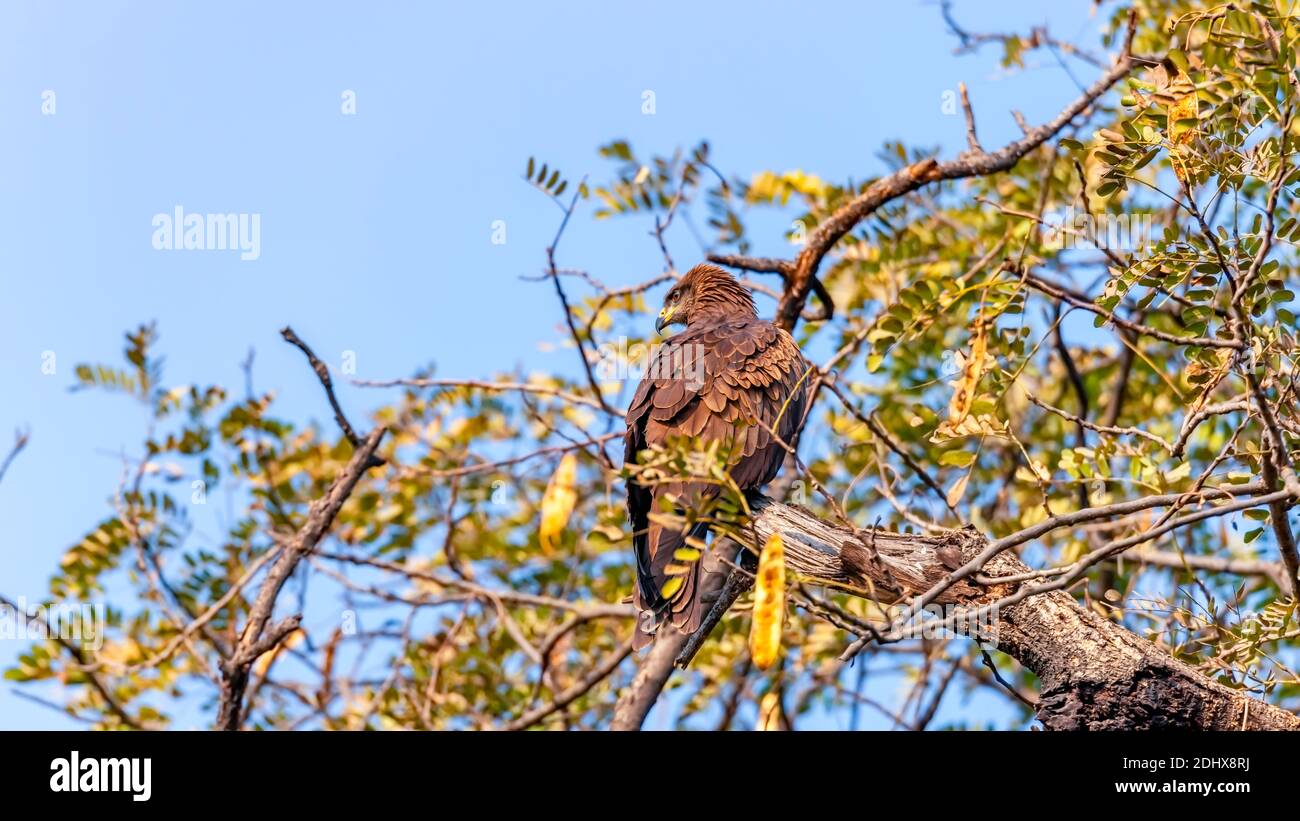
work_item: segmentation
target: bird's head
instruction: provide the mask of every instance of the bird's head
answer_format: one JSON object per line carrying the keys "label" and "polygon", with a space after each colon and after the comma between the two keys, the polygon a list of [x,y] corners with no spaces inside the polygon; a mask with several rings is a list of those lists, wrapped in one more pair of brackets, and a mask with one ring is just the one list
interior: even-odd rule
{"label": "bird's head", "polygon": [[726,271],[714,265],[700,264],[688,271],[667,293],[655,326],[659,333],[671,325],[689,326],[734,317],[757,317],[754,302],[749,290]]}

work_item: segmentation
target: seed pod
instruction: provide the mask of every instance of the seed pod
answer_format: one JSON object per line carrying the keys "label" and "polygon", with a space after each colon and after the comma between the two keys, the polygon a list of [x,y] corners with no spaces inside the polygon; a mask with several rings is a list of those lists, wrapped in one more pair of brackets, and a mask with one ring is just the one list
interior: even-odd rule
{"label": "seed pod", "polygon": [[1199,102],[1194,88],[1184,75],[1179,75],[1171,86],[1170,91],[1175,94],[1174,102],[1167,107],[1167,126],[1170,139],[1173,144],[1170,155],[1171,163],[1176,177],[1182,182],[1186,183],[1191,179],[1192,170],[1189,166],[1189,160],[1193,152],[1191,146],[1197,134],[1199,115]]}
{"label": "seed pod", "polygon": [[576,456],[572,453],[567,453],[561,460],[547,487],[541,503],[541,520],[539,530],[539,541],[544,551],[548,554],[553,553],[559,537],[565,529],[576,504],[577,499],[576,486]]}
{"label": "seed pod", "polygon": [[779,655],[784,614],[785,584],[784,552],[782,539],[778,533],[773,533],[767,541],[760,555],[755,588],[755,598],[749,643],[752,660],[760,669],[768,669],[776,660]]}

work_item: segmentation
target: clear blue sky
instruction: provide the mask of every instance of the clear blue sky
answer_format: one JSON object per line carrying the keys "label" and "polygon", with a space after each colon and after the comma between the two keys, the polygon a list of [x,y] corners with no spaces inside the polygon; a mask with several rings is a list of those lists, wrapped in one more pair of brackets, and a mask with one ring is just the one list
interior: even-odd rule
{"label": "clear blue sky", "polygon": [[[329,361],[354,350],[359,378],[399,377],[432,360],[442,375],[480,376],[516,366],[569,372],[573,353],[539,351],[560,319],[547,285],[517,279],[537,271],[556,222],[556,208],[519,179],[527,156],[535,154],[576,177],[609,173],[595,147],[620,136],[647,154],[710,139],[715,163],[727,175],[796,167],[836,180],[879,172],[875,153],[886,139],[961,150],[964,124],[941,110],[942,93],[968,82],[985,146],[1014,136],[1012,107],[1038,122],[1074,96],[1074,85],[1048,53],[1029,55],[1030,70],[1011,76],[997,67],[998,49],[956,58],[936,5],[913,1],[836,3],[417,3],[105,2],[7,2],[0,10],[0,278],[0,447],[7,449],[11,428],[30,425],[33,441],[0,486],[0,591],[39,600],[60,554],[103,516],[121,470],[120,452],[136,453],[144,429],[140,411],[124,398],[67,392],[76,362],[117,360],[123,331],[151,318],[158,320],[169,383],[242,385],[239,362],[255,347],[257,388],[279,390],[283,412],[302,420],[327,418],[313,376],[276,332],[288,322]],[[595,221],[580,213],[565,238],[560,261],[617,284],[658,272],[662,260],[642,221]],[[242,263],[236,254],[154,251],[151,219],[179,205],[192,212],[260,213],[261,259]],[[1009,30],[1047,21],[1058,36],[1092,42],[1102,20],[1088,17],[1088,0],[1036,8],[957,0],[956,15],[971,30]],[[0,728],[77,726],[18,699],[0,682]],[[344,402],[358,417],[386,396],[344,387]],[[683,230],[671,246],[680,266],[696,260],[699,248]],[[27,645],[0,641],[0,668]],[[357,115],[340,114],[342,91],[356,93]],[[780,252],[778,224],[755,250]],[[507,243],[491,244],[492,221],[506,220]],[[656,92],[656,114],[641,114],[642,91]],[[485,324],[484,294],[489,294],[500,325]],[[41,373],[45,351],[56,354],[56,374]],[[44,91],[54,91],[55,114],[42,114]],[[1095,72],[1075,62],[1075,74],[1088,83]]]}

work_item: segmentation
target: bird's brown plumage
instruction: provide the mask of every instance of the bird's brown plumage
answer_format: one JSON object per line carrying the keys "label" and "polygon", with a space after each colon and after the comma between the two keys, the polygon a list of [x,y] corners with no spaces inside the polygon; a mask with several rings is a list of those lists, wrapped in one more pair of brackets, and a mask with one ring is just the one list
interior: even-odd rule
{"label": "bird's brown plumage", "polygon": [[[786,452],[782,442],[793,447],[807,409],[810,367],[788,332],[757,316],[750,293],[726,271],[711,265],[699,265],[688,272],[668,294],[659,324],[685,323],[686,328],[659,347],[626,413],[625,461],[631,465],[644,448],[667,444],[671,437],[695,437],[702,443],[720,442],[729,447],[728,472],[741,490],[755,489],[773,479]],[[716,485],[682,482],[643,486],[632,480],[628,484],[628,505],[639,577],[634,599],[640,613],[635,640],[638,648],[650,642],[659,624],[666,619],[686,633],[697,629],[706,609],[700,601],[700,562],[674,558],[689,536],[704,538],[707,528],[700,524],[689,534],[650,520],[650,515],[667,498],[681,511],[717,493]],[[670,579],[680,576],[683,582],[666,596],[662,593]]]}

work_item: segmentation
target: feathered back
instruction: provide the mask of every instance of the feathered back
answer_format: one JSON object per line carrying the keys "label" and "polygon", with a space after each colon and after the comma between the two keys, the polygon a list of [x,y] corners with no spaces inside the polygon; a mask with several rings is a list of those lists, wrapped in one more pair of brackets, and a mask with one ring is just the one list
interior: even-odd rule
{"label": "feathered back", "polygon": [[[693,267],[674,287],[683,289],[673,296],[690,304],[687,328],[660,346],[629,407],[626,417],[625,462],[634,463],[642,450],[677,437],[693,437],[703,445],[718,441],[727,446],[730,477],[741,490],[756,489],[777,474],[788,446],[794,447],[803,422],[813,376],[790,333],[757,316],[749,291],[728,273],[710,264]],[[638,573],[635,601],[641,613],[634,642],[638,647],[648,643],[664,619],[686,633],[697,629],[708,605],[700,600],[701,580],[700,560],[685,549],[688,537],[704,539],[708,525],[699,525],[689,534],[651,520],[651,514],[670,499],[678,510],[688,509],[718,492],[714,484],[677,482],[648,486],[628,482],[628,501]]]}

